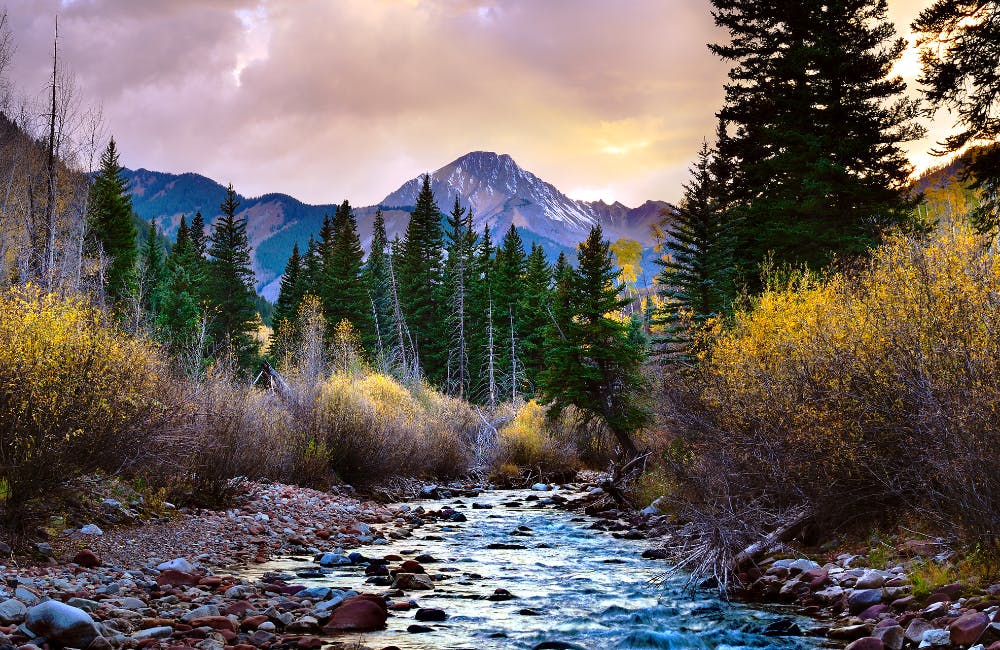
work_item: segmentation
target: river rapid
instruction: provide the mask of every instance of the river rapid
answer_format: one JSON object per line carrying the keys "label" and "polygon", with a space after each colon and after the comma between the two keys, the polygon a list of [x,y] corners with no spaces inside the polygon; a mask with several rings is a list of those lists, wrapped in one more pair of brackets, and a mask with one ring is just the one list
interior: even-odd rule
{"label": "river rapid", "polygon": [[[448,614],[445,622],[419,623],[431,631],[411,633],[415,610],[391,613],[386,631],[341,637],[337,640],[357,640],[372,648],[396,647],[405,650],[441,649],[578,648],[589,649],[705,648],[710,649],[769,648],[805,649],[822,647],[822,639],[803,636],[780,636],[765,630],[793,622],[807,630],[811,621],[790,616],[788,612],[767,611],[720,600],[715,591],[686,591],[682,575],[661,582],[666,563],[640,559],[643,543],[618,539],[588,528],[592,519],[541,504],[547,493],[520,491],[487,491],[474,498],[453,498],[408,502],[410,508],[436,509],[448,506],[467,516],[467,522],[429,522],[416,530],[412,537],[360,549],[367,557],[432,555],[437,561],[422,563],[436,581],[434,591],[412,591],[394,601],[411,599],[424,608],[440,608]],[[301,585],[353,589],[360,592],[381,593],[388,589],[367,583],[363,567],[348,566],[324,569],[320,578],[313,557],[280,558],[241,572],[250,579],[277,572]],[[498,588],[508,590],[515,598],[498,601],[486,600]],[[492,545],[518,546],[523,548],[488,548]]]}

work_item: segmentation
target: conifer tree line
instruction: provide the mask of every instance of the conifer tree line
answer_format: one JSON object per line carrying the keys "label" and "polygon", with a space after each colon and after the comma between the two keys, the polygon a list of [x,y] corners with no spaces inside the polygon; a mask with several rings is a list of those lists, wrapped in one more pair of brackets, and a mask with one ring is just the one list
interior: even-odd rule
{"label": "conifer tree line", "polygon": [[[639,323],[617,317],[624,307],[616,284],[617,270],[599,225],[579,247],[580,268],[574,269],[562,255],[552,266],[538,243],[527,249],[513,224],[496,245],[488,226],[481,235],[475,230],[472,211],[456,200],[447,216],[442,214],[425,175],[404,238],[388,241],[381,209],[375,213],[370,251],[365,258],[351,205],[346,201],[322,225],[303,253],[296,245],[287,263],[274,313],[275,334],[270,352],[276,357],[296,348],[296,316],[311,295],[318,299],[330,332],[341,331],[346,320],[357,333],[369,358],[383,371],[408,379],[424,379],[452,395],[491,406],[536,395],[560,409],[571,404],[584,407],[624,433],[645,417],[643,410],[630,401],[630,388],[637,385],[645,348]],[[603,395],[611,389],[625,396],[609,405]]]}
{"label": "conifer tree line", "polygon": [[88,206],[88,245],[93,254],[107,259],[103,281],[104,293],[110,310],[134,329],[146,329],[180,362],[186,372],[197,375],[212,358],[228,357],[236,368],[250,369],[259,358],[259,348],[255,335],[260,325],[246,220],[237,216],[239,202],[231,184],[220,208],[221,216],[206,234],[206,222],[199,211],[189,222],[182,216],[175,243],[168,249],[154,219],[150,224],[140,246],[128,184],[123,175],[116,144],[112,138],[103,155],[100,168],[91,185]]}

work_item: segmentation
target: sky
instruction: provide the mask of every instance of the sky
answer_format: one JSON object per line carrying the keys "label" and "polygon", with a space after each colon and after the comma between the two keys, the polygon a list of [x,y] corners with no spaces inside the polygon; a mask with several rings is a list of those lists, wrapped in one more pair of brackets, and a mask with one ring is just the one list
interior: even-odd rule
{"label": "sky", "polygon": [[[720,38],[706,0],[10,0],[7,9],[17,48],[9,75],[20,91],[41,96],[49,73],[54,16],[59,15],[60,55],[73,77],[82,106],[100,106],[107,129],[117,140],[124,166],[174,172],[194,171],[235,187],[244,196],[283,191],[309,203],[374,204],[407,180],[476,149],[510,154],[519,164],[575,198],[637,205],[648,199],[678,200],[690,163],[703,139],[712,135],[728,65],[712,55],[705,45]],[[948,131],[949,117],[939,114],[925,140],[907,147],[919,168],[934,162],[926,151]],[[889,0],[890,15],[902,31],[929,0]],[[911,81],[919,70],[912,54],[898,68]]]}

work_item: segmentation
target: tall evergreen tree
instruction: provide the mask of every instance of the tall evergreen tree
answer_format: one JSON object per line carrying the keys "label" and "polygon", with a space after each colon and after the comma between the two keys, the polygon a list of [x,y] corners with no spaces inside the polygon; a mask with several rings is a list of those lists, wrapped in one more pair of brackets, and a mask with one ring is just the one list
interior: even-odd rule
{"label": "tall evergreen tree", "polygon": [[940,154],[956,152],[977,141],[993,141],[992,145],[978,152],[963,169],[964,180],[973,180],[973,187],[981,190],[980,204],[973,216],[974,223],[984,232],[1000,229],[1000,105],[1000,3],[996,0],[937,0],[922,12],[911,27],[918,35],[923,73],[919,81],[926,89],[928,98],[934,107],[945,107],[957,116],[957,132],[946,138],[941,144]]}
{"label": "tall evergreen tree", "polygon": [[610,243],[603,239],[603,233],[599,225],[592,229],[586,241],[580,245],[578,271],[565,271],[558,281],[553,304],[553,322],[547,338],[546,367],[538,376],[542,403],[551,405],[550,415],[556,417],[568,406],[576,406],[588,417],[600,418],[605,422],[626,455],[635,457],[638,451],[630,435],[648,422],[648,413],[641,403],[639,393],[644,384],[641,368],[645,358],[644,348],[634,333],[632,323],[615,317],[627,306],[628,301],[619,297],[615,284],[617,274],[610,251]]}
{"label": "tall evergreen tree", "polygon": [[346,199],[337,209],[332,221],[325,221],[320,240],[321,280],[316,289],[323,305],[324,314],[330,326],[329,331],[333,332],[339,323],[344,320],[350,321],[365,342],[371,344],[373,340],[373,330],[370,303],[361,275],[364,253],[357,230],[357,222],[349,203]]}
{"label": "tall evergreen tree", "polygon": [[257,344],[254,335],[257,329],[256,294],[253,287],[254,277],[251,265],[251,250],[246,229],[246,218],[237,218],[236,214],[239,204],[234,189],[230,183],[224,202],[220,207],[222,215],[215,223],[208,252],[211,257],[207,282],[207,293],[212,310],[211,333],[216,344],[226,346],[243,369],[249,368],[257,353]]}
{"label": "tall evergreen tree", "polygon": [[108,258],[109,262],[105,277],[106,292],[112,302],[117,302],[134,292],[136,279],[136,263],[138,254],[137,232],[133,218],[132,198],[123,175],[123,168],[119,163],[119,154],[113,137],[102,155],[100,168],[90,188],[88,223],[91,236]]}
{"label": "tall evergreen tree", "polygon": [[743,219],[739,231],[740,270],[752,282],[764,257],[772,253],[778,265],[806,263],[817,269],[836,257],[861,253],[876,242],[881,227],[901,222],[912,205],[906,196],[909,164],[900,144],[920,136],[917,102],[905,99],[902,78],[891,77],[891,68],[905,48],[887,17],[886,0],[842,0],[820,3],[799,3],[770,0],[714,0],[716,24],[730,32],[730,40],[710,47],[716,54],[734,63],[720,117],[734,132],[718,144],[722,158],[737,166],[731,189]]}
{"label": "tall evergreen tree", "polygon": [[303,263],[297,243],[295,243],[290,257],[287,262],[280,282],[279,295],[273,313],[273,321],[276,329],[282,321],[293,322],[304,294],[305,287],[302,281]]}
{"label": "tall evergreen tree", "polygon": [[428,380],[440,386],[446,377],[447,355],[446,308],[441,304],[443,273],[443,237],[440,212],[431,189],[429,174],[425,176],[402,243],[400,263],[397,268],[403,312],[414,337],[421,364]]}
{"label": "tall evergreen tree", "polygon": [[725,311],[735,297],[733,238],[719,184],[713,173],[715,153],[705,142],[699,152],[697,161],[691,170],[691,180],[684,185],[684,195],[677,212],[666,217],[666,236],[671,252],[668,258],[656,261],[664,268],[657,278],[664,303],[654,318],[654,324],[664,325],[665,333],[657,341],[663,354],[675,360],[688,360],[693,331],[708,319]]}
{"label": "tall evergreen tree", "polygon": [[393,325],[393,312],[391,284],[388,255],[388,240],[381,205],[376,210],[373,222],[373,233],[369,253],[362,270],[362,277],[373,322],[372,330],[374,337],[368,347],[378,355],[385,357],[392,337]]}
{"label": "tall evergreen tree", "polygon": [[548,309],[552,299],[552,267],[548,264],[543,248],[539,245],[533,243],[525,264],[525,270],[521,294],[518,304],[518,329],[520,336],[521,362],[523,366],[525,382],[529,392],[533,392],[537,382],[538,375],[544,367],[545,353],[545,333],[550,321]]}
{"label": "tall evergreen tree", "polygon": [[469,294],[470,306],[470,328],[469,345],[471,394],[478,401],[486,401],[491,389],[490,382],[490,364],[495,362],[490,336],[493,325],[492,315],[493,295],[494,248],[491,237],[489,225],[487,224],[477,246],[473,247]]}
{"label": "tall evergreen tree", "polygon": [[208,253],[209,240],[205,225],[204,219],[200,211],[196,211],[191,223],[189,232],[194,252],[199,257],[205,258]]}
{"label": "tall evergreen tree", "polygon": [[477,239],[473,226],[472,211],[461,206],[457,195],[454,206],[447,218],[446,231],[446,248],[445,283],[449,345],[448,352],[447,389],[449,393],[465,398],[469,395],[471,385],[470,352],[472,292],[474,265],[474,255]]}
{"label": "tall evergreen tree", "polygon": [[526,257],[523,243],[515,227],[512,223],[496,253],[493,286],[493,328],[502,344],[497,346],[497,361],[505,394],[513,398],[521,393],[525,378],[521,358],[519,325],[521,317],[519,313],[519,303],[522,298]]}
{"label": "tall evergreen tree", "polygon": [[142,288],[143,307],[154,319],[158,311],[166,277],[165,256],[155,218],[149,224],[144,242],[140,251],[139,272]]}

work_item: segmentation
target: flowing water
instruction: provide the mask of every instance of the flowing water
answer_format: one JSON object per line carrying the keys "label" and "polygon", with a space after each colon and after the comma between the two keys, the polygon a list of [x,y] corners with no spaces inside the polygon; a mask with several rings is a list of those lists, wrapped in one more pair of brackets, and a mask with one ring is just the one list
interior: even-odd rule
{"label": "flowing water", "polygon": [[[368,557],[398,554],[405,559],[428,553],[439,561],[424,568],[437,579],[434,591],[413,591],[405,595],[423,607],[443,609],[449,617],[442,623],[422,623],[434,629],[428,633],[409,633],[407,627],[414,624],[414,611],[391,613],[387,630],[346,637],[377,649],[392,645],[405,650],[439,648],[480,650],[535,647],[546,642],[563,642],[547,647],[582,648],[589,650],[651,648],[817,648],[821,640],[802,636],[771,636],[763,633],[768,624],[789,617],[787,613],[764,611],[719,600],[713,591],[687,592],[680,576],[663,584],[656,581],[667,565],[639,558],[644,545],[588,529],[591,520],[562,510],[540,507],[527,499],[529,492],[488,491],[473,499],[447,499],[410,502],[409,506],[433,509],[450,506],[469,517],[467,523],[427,523],[408,539],[359,549]],[[347,566],[331,570],[322,579],[294,577],[305,570],[315,572],[317,565],[301,558],[283,558],[249,569],[244,575],[255,578],[274,571],[289,573],[296,584],[354,589],[378,594],[387,588],[368,585],[362,568]],[[508,589],[516,598],[501,602],[485,600],[497,588]],[[523,545],[524,549],[487,549],[491,543]],[[472,502],[494,506],[490,509],[471,509]],[[529,536],[511,535],[521,526]],[[806,630],[809,620],[794,619]]]}

